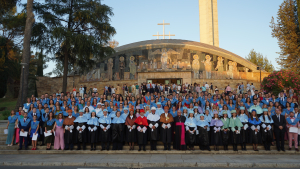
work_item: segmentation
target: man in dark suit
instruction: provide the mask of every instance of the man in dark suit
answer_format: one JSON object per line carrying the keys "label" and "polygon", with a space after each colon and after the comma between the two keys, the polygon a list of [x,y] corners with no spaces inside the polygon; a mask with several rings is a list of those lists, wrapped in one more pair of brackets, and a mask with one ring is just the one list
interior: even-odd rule
{"label": "man in dark suit", "polygon": [[276,142],[277,150],[280,151],[280,150],[285,151],[284,146],[284,138],[286,122],[285,118],[281,113],[279,109],[276,109],[276,115],[272,116],[272,118],[274,122],[273,125],[274,123],[274,133],[276,138]]}

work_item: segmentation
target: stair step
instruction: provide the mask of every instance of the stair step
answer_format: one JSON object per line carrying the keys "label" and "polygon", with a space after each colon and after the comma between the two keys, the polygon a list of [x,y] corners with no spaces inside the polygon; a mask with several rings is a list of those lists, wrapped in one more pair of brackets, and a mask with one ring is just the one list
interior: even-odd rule
{"label": "stair step", "polygon": [[[5,150],[16,150],[20,147],[19,146],[15,145],[14,146],[0,145],[0,151]],[[37,149],[40,150],[46,150],[46,146],[37,146]],[[250,151],[254,148],[250,145],[248,145],[247,144],[246,149]],[[124,145],[123,148],[123,150],[129,150],[130,146],[126,145]],[[157,147],[158,150],[163,150],[165,146],[159,145]],[[258,150],[264,150],[264,147],[262,146],[257,146]],[[96,148],[100,150],[102,148],[100,144],[97,144]],[[270,150],[276,150],[276,146],[271,146]],[[90,149],[90,145],[88,144],[87,143],[86,149],[88,150]],[[230,150],[233,150],[233,148],[232,146],[228,146],[229,151]],[[146,148],[148,150],[150,149],[150,145],[147,145]],[[285,149],[287,150],[289,148],[288,145],[285,145]],[[223,146],[219,146],[219,149],[222,150],[223,150]],[[28,149],[32,150],[32,146],[28,146]],[[198,150],[199,148],[199,146],[195,146],[194,148]],[[77,149],[77,145],[74,145],[74,150]],[[138,149],[138,145],[135,145],[135,149]],[[213,151],[214,147],[214,146],[210,146],[210,147]],[[238,146],[238,150],[241,150],[240,147],[241,146]],[[54,147],[52,144],[51,149],[54,149]],[[110,145],[110,150],[112,149],[112,145]]]}

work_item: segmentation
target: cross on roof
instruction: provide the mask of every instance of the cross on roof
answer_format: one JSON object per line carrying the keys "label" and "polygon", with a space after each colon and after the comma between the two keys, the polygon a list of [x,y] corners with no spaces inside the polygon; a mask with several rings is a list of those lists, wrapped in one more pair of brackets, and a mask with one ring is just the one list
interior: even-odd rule
{"label": "cross on roof", "polygon": [[157,32],[157,35],[153,35],[153,36],[157,36],[157,39],[159,39],[159,36],[163,36],[163,39],[165,39],[165,36],[169,36],[169,40],[171,36],[175,36],[175,34],[170,34],[170,31],[168,35],[165,35],[165,25],[170,25],[170,23],[165,23],[163,19],[163,23],[158,23],[158,25],[163,25],[163,35],[159,35],[159,32]]}

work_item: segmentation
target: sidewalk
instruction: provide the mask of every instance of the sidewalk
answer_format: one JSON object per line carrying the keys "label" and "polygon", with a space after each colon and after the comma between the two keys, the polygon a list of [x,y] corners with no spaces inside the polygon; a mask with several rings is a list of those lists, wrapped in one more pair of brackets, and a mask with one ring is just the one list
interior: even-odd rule
{"label": "sidewalk", "polygon": [[0,166],[69,166],[92,167],[127,167],[132,168],[155,167],[226,167],[259,168],[300,168],[300,155],[211,155],[207,154],[195,155],[183,155],[153,154],[122,155],[118,154],[86,154],[82,155],[76,154],[65,154],[61,155],[55,154],[33,154],[29,155],[0,155]]}

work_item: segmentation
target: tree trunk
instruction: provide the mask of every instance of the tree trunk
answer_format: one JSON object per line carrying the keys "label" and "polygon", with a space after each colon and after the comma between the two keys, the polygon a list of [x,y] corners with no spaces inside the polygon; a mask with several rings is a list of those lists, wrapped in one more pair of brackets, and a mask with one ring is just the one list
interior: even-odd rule
{"label": "tree trunk", "polygon": [[68,52],[67,47],[64,47],[64,60],[63,65],[64,63],[63,79],[63,84],[62,93],[63,91],[66,95],[67,87],[67,82],[68,66]]}
{"label": "tree trunk", "polygon": [[[30,43],[32,28],[33,23],[35,22],[34,18],[33,9],[33,1],[35,0],[27,0],[27,15],[25,29],[23,42],[22,59],[22,63],[26,63],[26,65],[24,65],[24,69],[21,69],[20,86],[17,103],[15,109],[16,110],[18,110],[18,107],[22,105],[23,102],[27,96],[28,88],[28,83],[29,69],[29,65],[31,56],[30,49]],[[23,101],[22,98],[22,91],[23,93]],[[22,80],[22,78],[24,74],[24,78]],[[23,87],[22,85],[23,83]]]}

